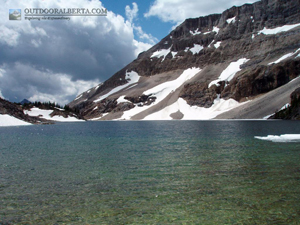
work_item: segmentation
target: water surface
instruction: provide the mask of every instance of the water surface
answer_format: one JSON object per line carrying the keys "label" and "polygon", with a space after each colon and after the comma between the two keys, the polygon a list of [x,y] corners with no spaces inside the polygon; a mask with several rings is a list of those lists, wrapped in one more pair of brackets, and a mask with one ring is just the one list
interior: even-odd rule
{"label": "water surface", "polygon": [[66,123],[44,126],[0,127],[0,224],[297,224],[300,219],[300,143],[276,143],[255,139],[254,136],[289,134],[300,134],[300,123],[288,121],[144,121],[132,122],[104,122]]}

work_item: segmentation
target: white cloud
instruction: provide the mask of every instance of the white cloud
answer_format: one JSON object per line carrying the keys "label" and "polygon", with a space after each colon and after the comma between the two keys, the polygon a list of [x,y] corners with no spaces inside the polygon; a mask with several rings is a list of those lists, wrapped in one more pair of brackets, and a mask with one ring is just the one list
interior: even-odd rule
{"label": "white cloud", "polygon": [[132,23],[134,19],[138,16],[138,5],[134,2],[132,3],[133,7],[132,10],[128,4],[125,8],[125,12],[126,16],[130,23]]}
{"label": "white cloud", "polygon": [[0,8],[0,68],[5,70],[4,76],[0,76],[0,89],[3,95],[13,101],[25,98],[36,100],[55,100],[59,103],[63,104],[74,99],[76,95],[107,79],[130,62],[141,52],[150,47],[154,38],[150,35],[143,33],[141,28],[139,34],[140,40],[135,40],[134,34],[137,30],[132,22],[137,15],[138,9],[136,2],[127,12],[128,20],[108,10],[107,16],[98,16],[83,17],[77,16],[71,17],[70,21],[29,21],[24,19],[24,14],[21,21],[8,21],[8,12],[10,8],[21,8],[23,14],[25,8],[102,8],[102,3],[97,0],[42,1],[30,0],[26,1],[7,0],[4,6]]}
{"label": "white cloud", "polygon": [[155,0],[151,6],[148,12],[144,14],[145,17],[149,17],[154,16],[160,19],[165,22],[180,23],[184,21],[185,19],[189,18],[193,18],[197,17],[204,16],[214,13],[220,13],[229,8],[235,5],[237,6],[241,5],[245,3],[252,3],[258,0],[237,0],[231,1],[223,0],[205,1],[183,0]]}

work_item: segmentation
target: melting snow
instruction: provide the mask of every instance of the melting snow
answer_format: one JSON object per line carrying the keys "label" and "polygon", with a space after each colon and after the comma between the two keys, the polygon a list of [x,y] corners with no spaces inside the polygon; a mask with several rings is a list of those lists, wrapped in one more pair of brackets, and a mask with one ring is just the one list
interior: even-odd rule
{"label": "melting snow", "polygon": [[176,101],[176,102],[169,106],[155,113],[151,114],[144,118],[144,120],[168,120],[172,119],[170,115],[179,111],[183,114],[183,116],[182,120],[201,120],[212,119],[216,117],[216,116],[220,114],[236,107],[245,103],[239,103],[236,101],[232,99],[225,100],[219,98],[215,99],[213,105],[209,108],[200,107],[196,106],[190,106],[184,99],[180,98]]}
{"label": "melting snow", "polygon": [[[288,58],[296,54],[300,51],[300,48],[293,53],[289,53],[284,55],[277,60],[273,62],[271,62],[267,65],[276,64],[286,59],[287,58]],[[299,55],[297,56],[296,57],[296,58],[300,56]]]}
{"label": "melting snow", "polygon": [[176,80],[166,82],[158,85],[144,92],[143,94],[148,95],[150,95],[156,98],[155,102],[148,106],[143,106],[141,107],[137,106],[127,111],[125,111],[120,119],[124,119],[128,120],[135,115],[149,108],[165,99],[167,96],[178,88],[184,83],[188,80],[195,76],[195,75],[201,71],[201,69],[197,68],[191,68],[184,71],[183,72]]}
{"label": "melting snow", "polygon": [[236,22],[236,20],[235,18],[237,17],[233,17],[234,18],[227,19],[226,21],[229,25],[231,22],[234,23]]}
{"label": "melting snow", "polygon": [[194,44],[194,47],[189,49],[194,55],[199,53],[203,48],[203,46],[196,44]]}
{"label": "melting snow", "polygon": [[39,116],[43,118],[48,120],[52,120],[62,122],[72,122],[83,121],[85,120],[80,120],[74,117],[70,117],[65,118],[62,116],[58,116],[58,115],[51,117],[50,114],[54,111],[52,110],[45,110],[34,107],[29,111],[30,110],[24,110],[24,113],[29,115],[32,116]]}
{"label": "melting snow", "polygon": [[184,51],[187,52],[187,51],[191,51],[194,55],[199,53],[203,48],[204,47],[198,44],[194,44],[194,48],[193,46],[192,48],[186,47]]}
{"label": "melting snow", "polygon": [[127,96],[124,95],[122,96],[121,96],[117,99],[117,103],[118,103],[131,102],[127,100],[124,98]]}
{"label": "melting snow", "polygon": [[164,61],[165,57],[170,53],[171,47],[168,49],[162,49],[157,51],[152,54],[151,58],[156,57],[158,58],[163,57],[163,60],[161,61]]}
{"label": "melting snow", "polygon": [[29,125],[33,125],[29,123],[22,120],[16,118],[12,116],[8,115],[5,114],[5,115],[0,114],[0,127],[7,126],[18,126]]}
{"label": "melting snow", "polygon": [[216,43],[215,42],[214,46],[216,49],[220,47],[221,43],[221,41],[220,41]]}
{"label": "melting snow", "polygon": [[117,92],[133,84],[138,82],[140,77],[137,72],[132,71],[130,72],[126,72],[125,79],[129,82],[125,84],[117,87],[113,89],[109,92],[106,94],[101,96],[96,100],[93,102],[98,102]]}
{"label": "melting snow", "polygon": [[218,86],[218,82],[223,81],[227,81],[229,82],[235,75],[235,74],[241,70],[240,67],[243,64],[249,60],[245,58],[242,58],[235,62],[231,62],[227,68],[222,72],[218,79],[211,82],[210,83],[208,87],[209,88],[214,84]]}
{"label": "melting snow", "polygon": [[268,135],[264,137],[265,136],[255,136],[254,138],[262,140],[265,140],[275,142],[300,142],[300,134],[283,134],[281,135]]}
{"label": "melting snow", "polygon": [[216,32],[217,35],[220,29],[219,28],[214,26],[212,31],[205,32],[204,34],[208,34],[212,32]]}
{"label": "melting snow", "polygon": [[201,30],[200,32],[198,27],[197,30],[194,31],[190,31],[191,34],[195,36],[196,35],[201,34]]}
{"label": "melting snow", "polygon": [[79,96],[75,98],[75,101],[81,98],[82,96],[82,94],[79,95]]}
{"label": "melting snow", "polygon": [[265,28],[257,33],[259,34],[264,33],[262,34],[268,35],[277,34],[281,32],[285,32],[290,30],[296,27],[300,26],[300,23],[296,24],[290,25],[285,25],[280,27],[269,29]]}

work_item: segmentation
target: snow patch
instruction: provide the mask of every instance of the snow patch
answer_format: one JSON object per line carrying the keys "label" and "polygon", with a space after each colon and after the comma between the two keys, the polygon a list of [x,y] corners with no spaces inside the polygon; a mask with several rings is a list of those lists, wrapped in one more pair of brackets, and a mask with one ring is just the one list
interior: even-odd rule
{"label": "snow patch", "polygon": [[280,135],[275,135],[259,136],[254,136],[254,138],[262,140],[265,140],[275,142],[300,142],[300,134],[284,134]]}
{"label": "snow patch", "polygon": [[6,114],[4,115],[0,114],[0,127],[11,126],[18,126],[31,125],[33,125],[29,123],[22,120],[16,118],[12,116]]}
{"label": "snow patch", "polygon": [[129,72],[126,71],[125,79],[129,82],[125,84],[117,87],[113,89],[109,92],[106,94],[101,96],[96,100],[93,102],[98,102],[117,92],[133,84],[138,82],[140,78],[140,77],[137,73],[133,71]]}
{"label": "snow patch", "polygon": [[232,17],[234,18],[230,18],[225,21],[229,24],[232,23],[234,23],[236,22],[236,17]]}
{"label": "snow patch", "polygon": [[279,33],[288,31],[296,27],[300,26],[300,23],[296,24],[290,25],[285,25],[283,26],[270,29],[265,28],[257,33],[259,34],[257,35],[261,34],[270,35],[277,34]]}
{"label": "snow patch", "polygon": [[203,48],[203,46],[196,44],[194,44],[194,47],[189,49],[194,55],[199,53]]}
{"label": "snow patch", "polygon": [[75,101],[81,98],[82,96],[82,94],[81,94],[77,97],[76,97],[74,101]]}
{"label": "snow patch", "polygon": [[124,98],[127,96],[124,95],[122,96],[120,96],[117,100],[117,104],[122,103],[129,102],[131,102],[126,99]]}
{"label": "snow patch", "polygon": [[49,115],[54,111],[52,110],[45,110],[34,107],[30,109],[32,110],[24,110],[24,113],[29,115],[30,116],[34,116],[43,118],[49,120],[63,122],[73,122],[83,121],[85,120],[76,119],[78,118],[67,116],[69,117],[65,118],[62,116],[56,115],[52,117]]}
{"label": "snow patch", "polygon": [[179,111],[183,114],[183,116],[182,120],[203,120],[212,119],[219,115],[220,114],[239,106],[245,103],[239,103],[236,101],[232,99],[225,100],[218,97],[219,98],[215,99],[213,105],[209,108],[200,107],[196,106],[190,106],[184,99],[180,98],[174,103],[172,105],[168,106],[161,110],[152,114],[151,114],[144,118],[144,120],[168,120],[172,119],[170,115]]}
{"label": "snow patch", "polygon": [[201,34],[201,30],[200,32],[198,27],[197,30],[193,31],[190,31],[191,34],[195,36],[196,35],[197,35]]}
{"label": "snow patch", "polygon": [[[273,62],[271,62],[267,65],[276,64],[290,57],[291,57],[296,54],[300,51],[300,48],[293,53],[289,53],[284,55],[277,60]],[[295,57],[295,58],[299,57],[300,53],[299,55]]]}
{"label": "snow patch", "polygon": [[214,46],[216,49],[220,47],[221,43],[221,41],[217,42],[214,44]]}
{"label": "snow patch", "polygon": [[204,34],[208,34],[212,32],[216,32],[217,35],[220,29],[218,27],[214,26],[212,31],[205,32]]}
{"label": "snow patch", "polygon": [[204,47],[198,44],[194,44],[194,48],[193,46],[192,48],[186,47],[184,51],[186,52],[191,51],[193,54],[194,55],[199,53]]}
{"label": "snow patch", "polygon": [[163,62],[165,58],[170,52],[171,50],[171,46],[169,49],[162,49],[155,52],[154,52],[150,58],[158,57],[157,58],[163,57],[163,61],[162,59]]}
{"label": "snow patch", "polygon": [[227,68],[222,72],[218,79],[211,82],[210,83],[208,86],[209,89],[212,85],[219,85],[218,82],[223,81],[227,81],[229,82],[235,75],[235,74],[241,70],[240,67],[240,66],[245,63],[250,59],[242,58],[235,62],[231,62]]}
{"label": "snow patch", "polygon": [[135,115],[157,104],[163,100],[171,93],[181,86],[182,85],[188,80],[195,76],[195,75],[201,71],[201,69],[199,68],[189,68],[191,69],[187,69],[175,80],[166,82],[158,85],[144,92],[143,94],[147,95],[151,95],[151,97],[156,97],[156,100],[151,105],[145,106],[137,106],[137,105],[133,108],[129,110],[125,111],[120,119],[123,119],[128,120]]}

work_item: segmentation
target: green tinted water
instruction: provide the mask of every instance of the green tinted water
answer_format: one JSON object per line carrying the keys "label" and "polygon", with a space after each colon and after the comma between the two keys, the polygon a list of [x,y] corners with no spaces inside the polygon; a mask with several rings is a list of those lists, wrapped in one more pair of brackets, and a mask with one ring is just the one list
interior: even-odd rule
{"label": "green tinted water", "polygon": [[254,136],[264,136],[270,134],[300,133],[299,122],[278,121],[169,121],[167,122],[105,122],[60,124],[48,126],[36,126],[13,128],[0,128],[0,224],[297,224],[300,218],[300,143],[275,143],[254,139]]}

